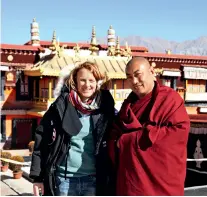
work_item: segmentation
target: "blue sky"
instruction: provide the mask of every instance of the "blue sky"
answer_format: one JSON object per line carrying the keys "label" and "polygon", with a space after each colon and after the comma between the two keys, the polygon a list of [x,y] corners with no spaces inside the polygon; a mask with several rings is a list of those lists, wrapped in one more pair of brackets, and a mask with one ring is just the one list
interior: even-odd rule
{"label": "blue sky", "polygon": [[37,0],[33,1],[27,0],[1,0],[1,43],[5,43],[22,44],[30,40],[30,24],[33,18],[35,17],[40,27],[40,36],[41,40],[51,40],[53,30],[55,30],[60,41],[71,42],[90,40],[92,24],[96,26],[97,37],[103,37],[107,35],[107,31],[110,25],[112,25],[116,31],[116,35],[123,37],[131,35],[137,35],[145,37],[158,37],[170,40],[181,41],[198,38],[200,36],[207,36],[207,0],[149,0],[106,0],[104,1],[94,0]]}

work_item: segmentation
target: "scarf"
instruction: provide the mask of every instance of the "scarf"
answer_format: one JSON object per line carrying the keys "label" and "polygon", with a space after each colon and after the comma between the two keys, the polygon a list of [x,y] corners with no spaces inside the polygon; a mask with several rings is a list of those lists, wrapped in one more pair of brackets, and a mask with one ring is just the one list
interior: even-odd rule
{"label": "scarf", "polygon": [[101,92],[98,92],[91,98],[85,103],[82,102],[80,97],[76,91],[72,90],[71,90],[69,94],[69,100],[74,107],[79,111],[84,114],[87,115],[91,114],[91,113],[100,108],[101,100]]}

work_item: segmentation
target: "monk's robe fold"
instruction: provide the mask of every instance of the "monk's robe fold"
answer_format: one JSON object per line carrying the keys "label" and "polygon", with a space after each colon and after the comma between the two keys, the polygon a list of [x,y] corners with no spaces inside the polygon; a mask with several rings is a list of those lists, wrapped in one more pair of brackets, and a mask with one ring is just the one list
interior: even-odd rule
{"label": "monk's robe fold", "polygon": [[[114,165],[118,166],[117,173],[117,195],[139,195],[184,195],[184,182],[186,173],[187,143],[190,126],[190,121],[184,105],[183,100],[177,92],[172,89],[165,86],[161,86],[155,81],[155,86],[152,92],[141,99],[140,99],[132,92],[124,102],[112,129],[108,143],[110,157]],[[119,139],[119,148],[117,152],[116,148],[116,143]]]}

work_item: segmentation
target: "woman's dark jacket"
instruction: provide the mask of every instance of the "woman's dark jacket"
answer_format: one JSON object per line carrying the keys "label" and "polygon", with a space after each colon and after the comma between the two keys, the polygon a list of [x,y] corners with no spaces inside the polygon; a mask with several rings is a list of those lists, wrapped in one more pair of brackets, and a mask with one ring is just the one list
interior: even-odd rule
{"label": "woman's dark jacket", "polygon": [[[70,148],[70,142],[71,136],[75,136],[80,132],[82,125],[80,121],[76,110],[69,101],[68,96],[69,92],[68,88],[64,86],[61,92],[61,94],[56,100],[49,108],[41,120],[40,124],[37,128],[35,135],[35,143],[30,172],[30,178],[34,179],[34,182],[43,182],[45,191],[44,195],[55,195],[54,190],[56,186],[54,179],[54,174],[56,167],[61,164],[61,163],[68,153]],[[95,144],[96,168],[96,176],[97,184],[96,195],[110,195],[109,188],[111,186],[109,176],[110,172],[109,161],[107,153],[106,141],[107,133],[107,128],[110,127],[114,117],[114,101],[109,91],[107,90],[102,90],[102,100],[101,104],[100,109],[91,115],[92,120],[94,128],[93,133]]]}

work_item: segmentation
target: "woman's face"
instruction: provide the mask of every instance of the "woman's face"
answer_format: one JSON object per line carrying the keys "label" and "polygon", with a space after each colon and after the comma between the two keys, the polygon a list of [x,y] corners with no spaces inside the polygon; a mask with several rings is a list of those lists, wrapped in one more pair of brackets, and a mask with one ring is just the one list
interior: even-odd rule
{"label": "woman's face", "polygon": [[85,102],[95,93],[97,85],[97,82],[93,74],[88,70],[84,68],[83,68],[79,70],[77,74],[77,90],[82,101]]}

